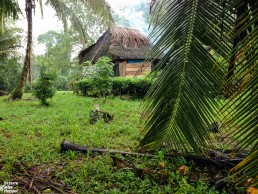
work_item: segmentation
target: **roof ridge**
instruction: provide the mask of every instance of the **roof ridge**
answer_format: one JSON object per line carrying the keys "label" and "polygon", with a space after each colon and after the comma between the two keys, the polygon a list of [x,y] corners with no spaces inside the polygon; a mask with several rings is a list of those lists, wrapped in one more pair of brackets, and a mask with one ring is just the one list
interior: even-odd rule
{"label": "roof ridge", "polygon": [[140,45],[138,44],[151,45],[150,40],[150,39],[138,30],[134,29],[132,29],[124,27],[117,26],[113,26],[108,30],[111,34],[111,37],[112,41],[119,42],[123,42],[121,43],[125,46],[130,43],[134,44],[136,46]]}

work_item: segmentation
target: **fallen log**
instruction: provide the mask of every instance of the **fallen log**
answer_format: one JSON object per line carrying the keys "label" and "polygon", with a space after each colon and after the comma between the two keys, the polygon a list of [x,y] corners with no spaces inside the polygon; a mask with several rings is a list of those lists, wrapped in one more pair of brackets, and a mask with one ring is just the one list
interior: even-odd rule
{"label": "fallen log", "polygon": [[[131,156],[146,157],[150,158],[154,157],[154,155],[134,152],[120,151],[111,149],[99,148],[92,148],[72,143],[64,139],[61,143],[61,152],[65,152],[70,150],[73,151],[77,151],[83,153],[89,153],[87,152],[97,153],[104,154],[102,153],[115,154],[119,154],[123,156]],[[213,165],[218,167],[221,169],[230,169],[243,160],[244,158],[221,159],[219,158],[209,158],[201,156],[193,155],[184,155],[176,154],[178,155],[170,156],[172,155],[167,155],[165,156],[168,161],[174,157],[184,157],[189,163],[189,161],[193,161],[198,164],[205,165],[203,164],[209,165]]]}
{"label": "fallen log", "polygon": [[133,152],[120,151],[116,150],[100,148],[92,148],[85,146],[80,145],[69,142],[70,141],[63,140],[61,144],[61,152],[65,152],[70,150],[72,151],[76,151],[84,153],[91,152],[96,153],[100,153],[119,154],[123,156],[130,156],[128,155],[134,156],[149,157],[153,157],[153,155],[149,154],[145,154]]}
{"label": "fallen log", "polygon": [[4,96],[9,94],[8,93],[4,91],[0,90],[0,96]]}

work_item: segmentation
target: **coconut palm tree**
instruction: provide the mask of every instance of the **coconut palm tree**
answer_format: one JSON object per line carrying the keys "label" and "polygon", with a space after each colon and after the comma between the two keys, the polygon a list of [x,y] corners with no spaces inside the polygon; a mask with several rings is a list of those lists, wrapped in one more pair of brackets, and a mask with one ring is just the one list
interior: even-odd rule
{"label": "coconut palm tree", "polygon": [[0,33],[0,94],[2,89],[2,91],[9,91],[16,84],[17,80],[17,74],[19,74],[20,66],[19,62],[17,62],[17,48],[19,47],[21,38],[18,34],[18,33],[20,29],[15,28],[11,28],[7,23],[5,26],[4,33]]}
{"label": "coconut palm tree", "polygon": [[[13,92],[9,99],[11,100],[20,99],[23,94],[23,88],[27,78],[28,73],[32,66],[31,64],[32,48],[32,27],[33,15],[32,13],[35,8],[36,0],[25,0],[25,9],[28,26],[27,35],[27,44],[24,63],[21,75],[20,80],[16,88]],[[82,25],[79,18],[78,18],[66,4],[64,0],[48,0],[44,3],[53,7],[60,19],[65,23],[69,20],[74,28],[83,36],[83,40],[85,40],[85,33]],[[101,0],[94,0],[96,1],[88,0],[77,0],[77,1],[88,7],[92,9],[94,14],[98,15],[100,19],[104,21],[106,20],[111,21],[112,19],[111,14],[110,7],[105,1]],[[38,0],[39,5],[43,8],[42,0]],[[29,76],[31,80],[31,72]]]}
{"label": "coconut palm tree", "polygon": [[[8,90],[11,85],[15,82],[15,73],[17,73],[17,67],[19,67],[19,65],[16,60],[17,59],[13,59],[13,55],[14,56],[18,54],[15,52],[20,42],[20,36],[18,35],[19,29],[10,27],[9,23],[11,18],[12,19],[17,19],[20,12],[17,1],[13,0],[2,0],[0,3],[0,63],[1,65],[0,70],[1,68],[0,83],[1,86],[0,90]],[[12,59],[10,59],[10,55],[11,57]]]}
{"label": "coconut palm tree", "polygon": [[13,19],[17,19],[18,13],[19,15],[20,9],[18,3],[16,0],[4,0],[0,1],[0,13],[1,19],[0,17],[1,23],[2,26],[3,18],[8,17],[12,17]]}
{"label": "coconut palm tree", "polygon": [[[145,135],[141,142],[141,146],[148,146],[157,147],[163,144],[184,152],[193,151],[200,154],[204,147],[213,146],[211,139],[209,127],[211,123],[219,122],[220,132],[230,137],[228,144],[237,143],[238,150],[249,149],[249,157],[232,170],[238,175],[245,172],[244,176],[240,176],[240,182],[250,178],[254,178],[253,185],[258,184],[258,167],[257,163],[258,153],[258,117],[257,110],[258,106],[257,77],[258,51],[258,2],[254,0],[165,0],[153,0],[151,5],[154,29],[152,35],[155,42],[150,58],[154,59],[163,56],[156,68],[164,67],[161,73],[147,95],[147,101],[145,105],[145,113],[143,117],[143,130]],[[228,96],[226,100],[218,100],[213,96],[218,93]]]}
{"label": "coconut palm tree", "polygon": [[[18,17],[19,12],[20,14],[20,9],[16,0],[2,0],[0,3],[0,36],[4,36],[5,28],[5,21],[6,19],[11,17],[13,19],[17,19]],[[6,45],[6,40],[5,43]],[[4,45],[3,46],[4,48]]]}

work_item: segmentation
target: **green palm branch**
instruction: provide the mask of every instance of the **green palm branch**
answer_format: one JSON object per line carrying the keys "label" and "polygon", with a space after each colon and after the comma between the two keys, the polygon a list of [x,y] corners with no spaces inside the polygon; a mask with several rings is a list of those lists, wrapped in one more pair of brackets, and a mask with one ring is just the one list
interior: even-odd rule
{"label": "green palm branch", "polygon": [[16,19],[18,18],[18,14],[22,12],[21,11],[17,1],[15,0],[4,0],[0,1],[0,34],[3,34],[5,29],[5,22],[6,18],[13,17],[11,18]]}
{"label": "green palm branch", "polygon": [[0,34],[0,56],[7,56],[13,53],[13,54],[17,53],[15,52],[20,45],[20,35],[19,37],[18,33],[20,30],[21,29],[14,28],[12,29],[6,29],[4,33]]}
{"label": "green palm branch", "polygon": [[9,16],[15,19],[17,18],[19,13],[20,13],[20,8],[18,3],[17,0],[3,0],[1,1],[0,2],[0,14],[2,17],[3,13],[6,17],[10,17]]}
{"label": "green palm branch", "polygon": [[144,130],[146,133],[142,143],[143,145],[151,143],[158,146],[162,143],[168,144],[174,149],[185,151],[190,151],[191,148],[198,152],[200,147],[205,146],[210,142],[208,134],[208,127],[214,120],[214,116],[218,111],[218,102],[212,97],[216,90],[215,86],[219,83],[223,76],[222,70],[217,66],[216,59],[209,51],[206,47],[201,38],[205,35],[205,25],[212,22],[212,18],[207,18],[204,24],[204,16],[206,11],[212,11],[212,6],[207,10],[208,3],[196,1],[181,1],[179,4],[178,1],[163,1],[162,8],[156,7],[156,9],[164,9],[159,16],[161,23],[154,29],[153,36],[158,38],[152,52],[152,58],[160,56],[165,53],[158,66],[166,65],[158,79],[149,92],[148,96],[149,100],[145,108],[146,109]]}
{"label": "green palm branch", "polygon": [[[86,43],[86,36],[87,38],[86,32],[83,25],[81,21],[82,18],[78,18],[71,7],[69,7],[67,2],[63,0],[48,0],[45,5],[49,5],[54,8],[58,17],[59,17],[64,24],[66,24],[68,19],[69,20],[70,20],[72,26],[81,36],[81,40],[85,41]],[[94,0],[96,1],[88,0],[73,0],[76,2],[81,5],[88,7],[92,12],[94,14],[95,14],[104,25],[111,25],[112,21],[113,21],[111,13],[111,9],[110,7],[105,1],[101,0]]]}
{"label": "green palm branch", "polygon": [[[249,149],[249,156],[241,163],[231,170],[236,173],[233,176],[239,184],[253,177],[252,185],[258,185],[258,132],[258,95],[257,91],[258,87],[257,73],[258,55],[258,1],[249,1],[248,7],[241,13],[237,17],[234,25],[232,36],[234,39],[232,53],[228,58],[230,65],[234,64],[233,68],[231,68],[230,72],[235,72],[229,78],[227,75],[227,81],[225,85],[226,90],[225,93],[229,96],[229,100],[224,105],[221,111],[224,115],[223,126],[226,130],[231,132],[228,135],[232,137],[232,142],[237,142],[238,150]],[[239,7],[245,6],[243,1],[232,2],[238,11]],[[239,39],[236,44],[234,45],[236,39]],[[232,110],[229,112],[226,110]]]}
{"label": "green palm branch", "polygon": [[[143,129],[144,137],[141,142],[141,146],[152,146],[157,147],[164,144],[170,147],[184,152],[193,150],[198,154],[203,147],[212,146],[209,133],[208,127],[212,122],[222,118],[221,124],[226,134],[230,136],[233,143],[237,142],[239,150],[250,148],[249,160],[254,161],[257,156],[258,136],[257,119],[257,59],[258,11],[256,2],[236,0],[229,1],[203,0],[180,0],[176,1],[162,0],[152,0],[154,29],[152,36],[156,41],[150,57],[155,59],[163,56],[156,68],[164,67],[160,75],[148,93],[145,105],[145,113],[143,117]],[[249,178],[254,176],[254,171],[249,173],[248,169],[254,169],[258,172],[257,162],[247,162],[244,168]],[[214,95],[223,87],[224,95],[229,98],[221,105]],[[229,68],[226,72],[225,64]]]}

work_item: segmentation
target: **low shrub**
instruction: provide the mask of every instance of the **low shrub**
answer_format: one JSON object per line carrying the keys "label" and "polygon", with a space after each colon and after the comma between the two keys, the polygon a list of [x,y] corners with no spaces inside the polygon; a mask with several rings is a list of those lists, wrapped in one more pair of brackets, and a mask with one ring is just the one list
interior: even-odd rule
{"label": "low shrub", "polygon": [[[109,79],[107,84],[111,85],[111,89],[109,93],[109,95],[118,96],[125,95],[129,95],[135,98],[143,98],[146,94],[150,87],[151,87],[152,83],[151,79],[145,78],[131,78],[119,77],[116,77]],[[95,95],[101,91],[96,91],[96,89],[94,86],[95,84],[92,79],[86,79],[79,81],[71,84],[74,91],[84,96],[97,96]],[[98,89],[101,90],[101,88]]]}
{"label": "low shrub", "polygon": [[40,76],[35,85],[33,92],[34,95],[41,101],[42,105],[48,105],[47,101],[46,100],[53,97],[56,91],[54,86],[54,82],[56,78],[56,77],[54,73],[50,71],[45,68],[41,68],[40,72]]}

